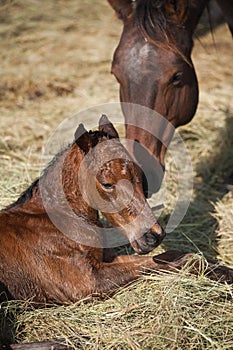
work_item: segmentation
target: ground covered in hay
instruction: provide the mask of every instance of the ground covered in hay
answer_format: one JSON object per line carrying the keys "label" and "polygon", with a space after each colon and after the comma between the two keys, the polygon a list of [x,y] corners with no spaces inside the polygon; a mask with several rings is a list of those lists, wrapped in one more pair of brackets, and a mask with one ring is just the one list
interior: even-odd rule
{"label": "ground covered in hay", "polygon": [[[37,0],[21,1],[0,1],[0,35],[1,41],[0,94],[0,208],[10,203],[38,176],[41,160],[41,154],[49,137],[61,121],[79,111],[94,105],[118,100],[118,86],[110,72],[110,61],[120,33],[120,24],[105,1],[49,1],[41,6]],[[43,309],[34,309],[30,303],[13,302],[0,306],[0,336],[11,341],[26,342],[58,338],[62,339],[78,348],[95,349],[233,349],[233,288],[209,281],[201,273],[198,278],[190,277],[187,269],[177,275],[147,276],[103,302],[96,300],[90,303],[83,302],[69,306],[49,306]],[[197,39],[193,57],[200,83],[200,102],[197,114],[192,122],[179,130],[190,153],[194,172],[194,191],[189,209],[182,223],[165,240],[157,252],[171,248],[192,251],[220,259],[233,267],[233,195],[232,186],[233,158],[233,108],[232,41],[226,27],[223,25],[214,30],[214,36],[209,34]],[[176,171],[168,154],[167,165],[167,180],[169,191],[160,220],[166,223],[176,197]]]}

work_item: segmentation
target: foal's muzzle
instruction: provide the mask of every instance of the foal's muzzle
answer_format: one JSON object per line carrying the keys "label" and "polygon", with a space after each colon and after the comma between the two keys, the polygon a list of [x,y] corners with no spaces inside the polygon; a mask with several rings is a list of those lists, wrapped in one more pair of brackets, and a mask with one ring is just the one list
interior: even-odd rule
{"label": "foal's muzzle", "polygon": [[150,252],[160,244],[163,240],[166,235],[165,231],[157,224],[156,225],[156,230],[152,228],[146,232],[139,238],[138,238],[132,242],[132,246],[135,251],[139,254],[146,254]]}

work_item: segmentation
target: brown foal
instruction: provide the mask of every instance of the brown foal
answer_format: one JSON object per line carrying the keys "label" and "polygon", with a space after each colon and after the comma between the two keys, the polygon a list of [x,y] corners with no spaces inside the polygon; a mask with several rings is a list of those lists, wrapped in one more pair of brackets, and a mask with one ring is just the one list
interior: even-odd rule
{"label": "brown foal", "polygon": [[[56,156],[40,178],[33,183],[21,196],[18,200],[0,213],[0,288],[5,292],[0,295],[20,299],[31,299],[36,302],[70,303],[92,295],[106,295],[136,279],[145,271],[174,271],[185,265],[190,258],[190,254],[184,254],[174,250],[157,256],[121,255],[105,254],[109,252],[108,245],[102,237],[103,226],[98,214],[99,210],[109,222],[128,239],[136,252],[140,254],[146,254],[160,244],[165,235],[148,205],[143,193],[141,169],[132,160],[127,151],[120,142],[117,132],[106,116],[102,116],[98,131],[86,131],[81,124],[76,131],[74,142],[66,149]],[[233,271],[224,267],[213,266],[206,271],[213,278],[231,282],[233,278]],[[199,270],[197,260],[192,270]]]}

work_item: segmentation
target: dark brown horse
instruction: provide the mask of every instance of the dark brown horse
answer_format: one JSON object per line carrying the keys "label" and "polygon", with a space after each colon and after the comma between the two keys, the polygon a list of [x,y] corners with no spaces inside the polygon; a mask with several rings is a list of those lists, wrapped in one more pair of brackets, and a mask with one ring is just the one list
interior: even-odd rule
{"label": "dark brown horse", "polygon": [[[134,140],[144,147],[148,152],[138,145],[134,150],[134,154],[147,173],[147,179],[150,183],[150,192],[156,192],[161,184],[164,167],[164,158],[166,150],[175,128],[189,122],[195,114],[198,102],[198,83],[194,67],[191,58],[191,54],[193,46],[193,34],[204,9],[208,6],[209,0],[108,0],[123,22],[123,32],[118,46],[114,54],[112,65],[112,71],[120,85],[120,102],[131,103],[122,105],[126,123],[126,139]],[[217,0],[219,5],[232,33],[233,33],[233,2],[228,0]],[[143,116],[132,104],[137,104],[145,106],[159,113],[165,120],[155,118],[153,122],[151,117],[145,112]],[[161,138],[154,135],[159,131]],[[154,158],[148,155],[153,154]]]}
{"label": "dark brown horse", "polygon": [[[18,200],[0,213],[0,277],[1,299],[6,296],[21,299],[30,298],[37,302],[69,303],[94,294],[103,295],[107,294],[139,277],[146,270],[157,271],[161,270],[174,271],[185,265],[191,255],[173,251],[152,257],[122,255],[117,257],[102,247],[107,246],[102,240],[101,232],[103,228],[98,215],[98,208],[102,211],[103,215],[129,239],[135,251],[142,254],[150,252],[163,240],[164,233],[151,211],[145,199],[142,188],[142,174],[140,169],[131,159],[126,150],[119,141],[117,132],[105,116],[100,119],[99,131],[87,132],[81,124],[75,134],[75,141],[66,149],[57,155],[41,177],[32,184]],[[231,282],[233,278],[233,271],[224,267],[213,266],[206,271],[211,277]],[[193,268],[198,268],[198,261]]]}

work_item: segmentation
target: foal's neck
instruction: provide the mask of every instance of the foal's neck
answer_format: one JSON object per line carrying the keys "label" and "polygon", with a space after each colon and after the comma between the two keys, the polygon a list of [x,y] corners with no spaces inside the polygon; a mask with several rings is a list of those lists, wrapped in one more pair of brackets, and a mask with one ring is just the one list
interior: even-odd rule
{"label": "foal's neck", "polygon": [[84,156],[82,152],[76,144],[74,144],[58,156],[53,163],[44,172],[40,179],[37,181],[25,191],[25,193],[29,192],[25,200],[25,196],[24,194],[13,204],[9,206],[6,210],[12,212],[23,212],[24,214],[35,215],[47,215],[47,211],[56,211],[64,214],[64,208],[68,206],[76,215],[81,216],[89,221],[98,224],[98,211],[92,208],[86,203],[81,194],[78,184],[78,180],[79,168]]}
{"label": "foal's neck", "polygon": [[[69,149],[65,155],[64,161],[62,169],[62,181],[64,193],[67,201],[71,209],[78,215],[86,216],[89,221],[98,221],[98,211],[90,206],[85,200],[80,190],[79,183],[79,172],[80,166],[84,158],[84,155],[80,148],[74,143]],[[86,177],[88,178],[90,175],[87,170]]]}

